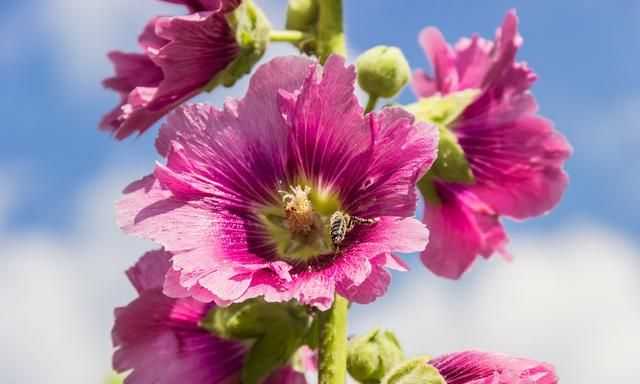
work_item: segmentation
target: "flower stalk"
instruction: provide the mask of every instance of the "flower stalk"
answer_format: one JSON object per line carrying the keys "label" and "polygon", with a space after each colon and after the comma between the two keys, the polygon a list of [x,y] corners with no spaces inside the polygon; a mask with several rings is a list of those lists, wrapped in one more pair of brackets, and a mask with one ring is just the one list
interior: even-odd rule
{"label": "flower stalk", "polygon": [[344,31],[343,14],[343,7],[342,0],[319,0],[318,41],[317,54],[322,64],[326,61],[329,56],[334,53],[344,56],[346,55],[346,44]]}
{"label": "flower stalk", "polygon": [[364,111],[365,114],[370,112],[373,111],[379,98],[380,97],[378,97],[374,95],[369,95],[369,97],[366,105]]}
{"label": "flower stalk", "polygon": [[344,384],[346,381],[347,365],[347,316],[349,303],[348,300],[336,294],[332,307],[328,311],[320,313],[319,317],[320,323],[319,367],[319,384]]}

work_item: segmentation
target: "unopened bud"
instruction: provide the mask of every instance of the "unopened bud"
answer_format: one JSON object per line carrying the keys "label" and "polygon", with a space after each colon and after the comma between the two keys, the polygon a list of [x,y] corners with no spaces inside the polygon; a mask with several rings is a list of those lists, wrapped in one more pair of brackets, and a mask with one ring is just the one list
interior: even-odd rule
{"label": "unopened bud", "polygon": [[360,382],[367,383],[377,383],[395,366],[405,359],[404,354],[396,338],[392,332],[388,331],[381,331],[377,328],[367,334],[353,338],[350,342],[348,349],[347,367],[351,376]]}
{"label": "unopened bud", "polygon": [[290,0],[288,4],[286,20],[286,29],[295,30],[306,32],[311,32],[315,29],[318,18],[318,0]]}
{"label": "unopened bud", "polygon": [[356,61],[357,77],[358,83],[363,90],[372,96],[377,97],[389,98],[395,96],[407,84],[410,74],[410,68],[408,63],[401,50],[397,47],[377,46],[363,53]]}

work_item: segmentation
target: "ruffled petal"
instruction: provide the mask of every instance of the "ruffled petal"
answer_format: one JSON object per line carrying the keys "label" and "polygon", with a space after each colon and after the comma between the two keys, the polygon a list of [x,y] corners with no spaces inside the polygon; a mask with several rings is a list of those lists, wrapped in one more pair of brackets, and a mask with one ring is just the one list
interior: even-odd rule
{"label": "ruffled petal", "polygon": [[339,282],[337,289],[338,293],[350,301],[362,304],[368,304],[374,301],[379,297],[385,294],[391,281],[391,274],[385,269],[385,262],[387,258],[385,254],[380,254],[370,259],[368,263],[370,271],[365,279],[358,284],[345,284],[344,280]]}
{"label": "ruffled petal", "polygon": [[426,226],[418,220],[412,217],[403,217],[381,216],[376,224],[367,226],[361,226],[355,229],[354,238],[357,238],[359,242],[384,244],[388,250],[405,253],[416,252],[420,252],[424,250],[429,238],[429,233]]}
{"label": "ruffled petal", "polygon": [[283,116],[290,125],[289,152],[288,165],[296,169],[302,180],[313,180],[320,190],[336,193],[342,202],[345,210],[353,214],[365,216],[394,215],[409,215],[414,210],[417,199],[414,184],[436,158],[438,134],[435,128],[426,124],[415,124],[413,116],[400,108],[386,108],[378,116],[371,114],[362,117],[362,110],[354,94],[355,71],[352,66],[345,68],[344,59],[339,56],[332,56],[327,61],[322,71],[311,67],[300,93],[281,92],[280,105]]}
{"label": "ruffled petal", "polygon": [[247,96],[241,101],[231,100],[227,102],[223,111],[217,111],[212,106],[204,104],[185,105],[169,116],[168,121],[161,129],[156,145],[161,155],[168,156],[172,141],[180,144],[185,157],[189,158],[193,165],[191,170],[174,169],[174,171],[192,179],[197,178],[219,190],[217,198],[231,205],[246,205],[247,201],[263,203],[280,201],[277,190],[287,188],[280,183],[286,179],[284,153],[288,130],[277,108],[276,100],[279,88],[292,91],[300,87],[311,62],[304,58],[285,57],[276,59],[259,68],[251,80]]}
{"label": "ruffled petal", "polygon": [[437,92],[444,94],[454,90],[458,83],[458,75],[455,64],[455,56],[451,46],[447,44],[441,32],[436,28],[432,27],[428,27],[419,34],[418,40],[431,64],[434,69],[434,78],[432,78],[422,71],[415,72],[412,82],[414,91],[421,97],[428,97]]}
{"label": "ruffled petal", "polygon": [[171,254],[162,249],[146,252],[135,265],[127,270],[126,274],[132,284],[139,293],[155,289],[162,288],[165,279],[165,275],[170,267],[170,260]]}
{"label": "ruffled petal", "polygon": [[125,384],[171,384],[175,383],[196,384],[207,382],[236,382],[240,379],[241,370],[247,348],[244,344],[220,339],[198,326],[198,322],[205,316],[211,305],[203,304],[191,299],[183,299],[177,300],[168,298],[158,289],[143,292],[140,297],[125,307],[116,310],[116,321],[112,332],[114,344],[117,348],[113,358],[113,368],[119,372],[133,371],[125,378]]}
{"label": "ruffled petal", "polygon": [[488,41],[477,36],[470,38],[462,38],[456,45],[454,49],[447,43],[438,28],[429,27],[422,31],[419,37],[419,41],[434,69],[433,78],[421,70],[415,71],[412,80],[412,86],[416,94],[421,97],[428,97],[438,93],[445,95],[452,92],[473,88],[482,90],[482,95],[477,98],[482,99],[485,104],[490,100],[499,100],[526,91],[536,79],[535,74],[523,63],[515,63],[516,50],[522,45],[522,37],[517,33],[518,21],[515,11],[511,10],[507,14],[501,27],[497,29],[495,42]]}
{"label": "ruffled petal", "polygon": [[522,358],[516,358],[501,354],[483,351],[476,351],[472,350],[444,355],[430,360],[429,364],[433,365],[440,373],[448,384],[557,384],[559,380],[552,365]]}
{"label": "ruffled petal", "polygon": [[148,49],[151,50],[157,50],[166,45],[169,41],[157,35],[156,30],[156,23],[161,18],[156,16],[151,19],[147,24],[138,38],[138,43],[146,53]]}
{"label": "ruffled petal", "polygon": [[345,67],[344,58],[333,54],[326,62],[324,68],[317,66],[310,67],[300,93],[282,92],[279,101],[281,112],[289,126],[288,166],[293,167],[303,180],[313,180],[319,189],[336,192],[348,181],[358,185],[366,171],[372,152],[372,130],[366,118],[361,115],[363,111],[354,94],[355,70],[353,66]]}
{"label": "ruffled petal", "polygon": [[432,125],[424,123],[415,123],[412,115],[401,108],[385,108],[375,118],[370,114],[374,133],[373,152],[361,185],[356,183],[356,174],[350,175],[349,182],[343,188],[345,210],[364,217],[389,216],[412,216],[416,208],[417,198],[416,183],[432,165],[436,158],[439,138],[438,129]]}
{"label": "ruffled petal", "polygon": [[426,202],[423,221],[431,231],[430,243],[421,255],[422,262],[436,275],[452,279],[457,279],[470,268],[479,253],[487,258],[497,251],[508,257],[504,247],[508,239],[496,213],[465,187],[452,184],[438,184],[438,191],[442,204],[436,205]]}
{"label": "ruffled petal", "polygon": [[521,117],[512,121],[499,122],[490,117],[461,122],[456,129],[460,144],[464,149],[477,182],[472,188],[474,193],[493,208],[497,213],[521,219],[545,213],[558,203],[568,184],[568,176],[562,169],[562,164],[571,154],[571,148],[563,136],[553,129],[553,124],[548,120],[535,115]]}
{"label": "ruffled petal", "polygon": [[217,12],[202,12],[186,16],[170,17],[163,17],[158,19],[155,26],[157,35],[170,42],[158,50],[148,49],[150,57],[162,70],[164,74],[164,81],[159,84],[157,93],[147,107],[151,111],[159,110],[180,100],[195,90],[201,89],[221,71],[227,67],[239,54],[239,48],[232,30],[225,18],[224,14]]}

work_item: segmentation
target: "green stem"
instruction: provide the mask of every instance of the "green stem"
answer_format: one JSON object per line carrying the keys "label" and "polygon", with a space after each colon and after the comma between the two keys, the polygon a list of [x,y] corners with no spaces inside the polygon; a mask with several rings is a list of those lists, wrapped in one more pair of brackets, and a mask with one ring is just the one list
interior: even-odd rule
{"label": "green stem", "polygon": [[320,313],[319,322],[320,330],[319,361],[318,384],[345,384],[347,370],[346,366],[347,354],[347,316],[349,303],[348,300],[336,294],[332,307],[327,311]]}
{"label": "green stem", "polygon": [[275,42],[283,42],[298,43],[308,37],[305,33],[299,31],[291,30],[271,30],[269,35],[270,41]]}
{"label": "green stem", "polygon": [[346,46],[343,21],[343,7],[342,0],[319,0],[318,33],[318,40],[317,53],[321,63],[324,63],[331,54],[335,53],[344,56],[346,55]]}
{"label": "green stem", "polygon": [[379,98],[378,96],[372,95],[370,93],[368,101],[364,110],[364,112],[365,114],[370,112],[374,109],[377,102]]}

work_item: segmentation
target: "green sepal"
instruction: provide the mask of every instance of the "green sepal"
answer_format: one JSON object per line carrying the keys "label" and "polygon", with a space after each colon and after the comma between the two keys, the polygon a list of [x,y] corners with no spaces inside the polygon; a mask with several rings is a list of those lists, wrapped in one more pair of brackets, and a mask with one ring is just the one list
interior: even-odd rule
{"label": "green sepal", "polygon": [[393,368],[382,380],[379,384],[446,384],[446,382],[437,369],[428,363],[430,357],[426,356],[422,356],[404,362]]}
{"label": "green sepal", "polygon": [[441,199],[438,193],[434,183],[433,179],[435,175],[433,171],[434,170],[430,170],[418,181],[417,186],[422,195],[426,201],[432,204],[437,205],[441,204]]}
{"label": "green sepal", "polygon": [[433,170],[438,178],[442,180],[471,184],[475,182],[471,169],[464,153],[463,149],[459,144],[455,135],[449,129],[439,126],[440,135],[440,139],[438,147],[438,156],[433,166]]}
{"label": "green sepal", "polygon": [[275,323],[271,325],[278,329],[266,333],[255,342],[248,353],[242,371],[242,383],[247,384],[252,384],[259,383],[276,369],[284,365],[290,361],[294,354],[303,343],[305,333],[296,328],[288,328],[286,323],[279,324]]}
{"label": "green sepal", "polygon": [[452,93],[445,96],[436,95],[418,100],[418,102],[406,106],[405,109],[414,114],[417,120],[429,122],[440,126],[449,127],[460,115],[469,104],[473,101],[480,91],[476,89],[469,89]]}
{"label": "green sepal", "polygon": [[209,312],[205,318],[200,322],[200,326],[225,339],[246,340],[255,340],[248,353],[242,372],[243,383],[248,384],[258,383],[276,369],[289,362],[294,354],[304,343],[310,327],[310,319],[305,308],[295,303],[268,303],[261,299],[252,299],[241,303],[233,304],[227,307],[216,307]]}
{"label": "green sepal", "polygon": [[467,184],[473,184],[475,180],[464,151],[452,130],[456,121],[465,109],[475,98],[479,92],[476,88],[453,93],[443,97],[439,95],[421,99],[417,102],[404,107],[415,116],[417,121],[423,121],[438,125],[440,136],[438,148],[438,156],[433,166],[429,171],[418,183],[418,187],[427,201],[436,204],[441,202],[433,182],[434,179]]}
{"label": "green sepal", "polygon": [[126,379],[127,373],[122,373],[112,372],[107,379],[106,384],[123,384],[125,377]]}
{"label": "green sepal", "polygon": [[348,348],[347,367],[350,374],[353,378],[364,384],[378,384],[383,377],[394,367],[400,363],[406,358],[397,339],[393,333],[389,331],[382,331],[377,328],[364,335],[355,337],[350,342]]}
{"label": "green sepal", "polygon": [[271,25],[261,9],[256,6],[251,0],[245,0],[233,11],[226,15],[226,19],[235,35],[237,44],[239,45],[240,52],[237,58],[233,61],[223,70],[216,75],[203,89],[209,91],[220,85],[227,87],[231,86],[240,78],[244,75],[249,73],[253,67],[260,59],[266,50],[269,40],[269,33],[271,29]]}

